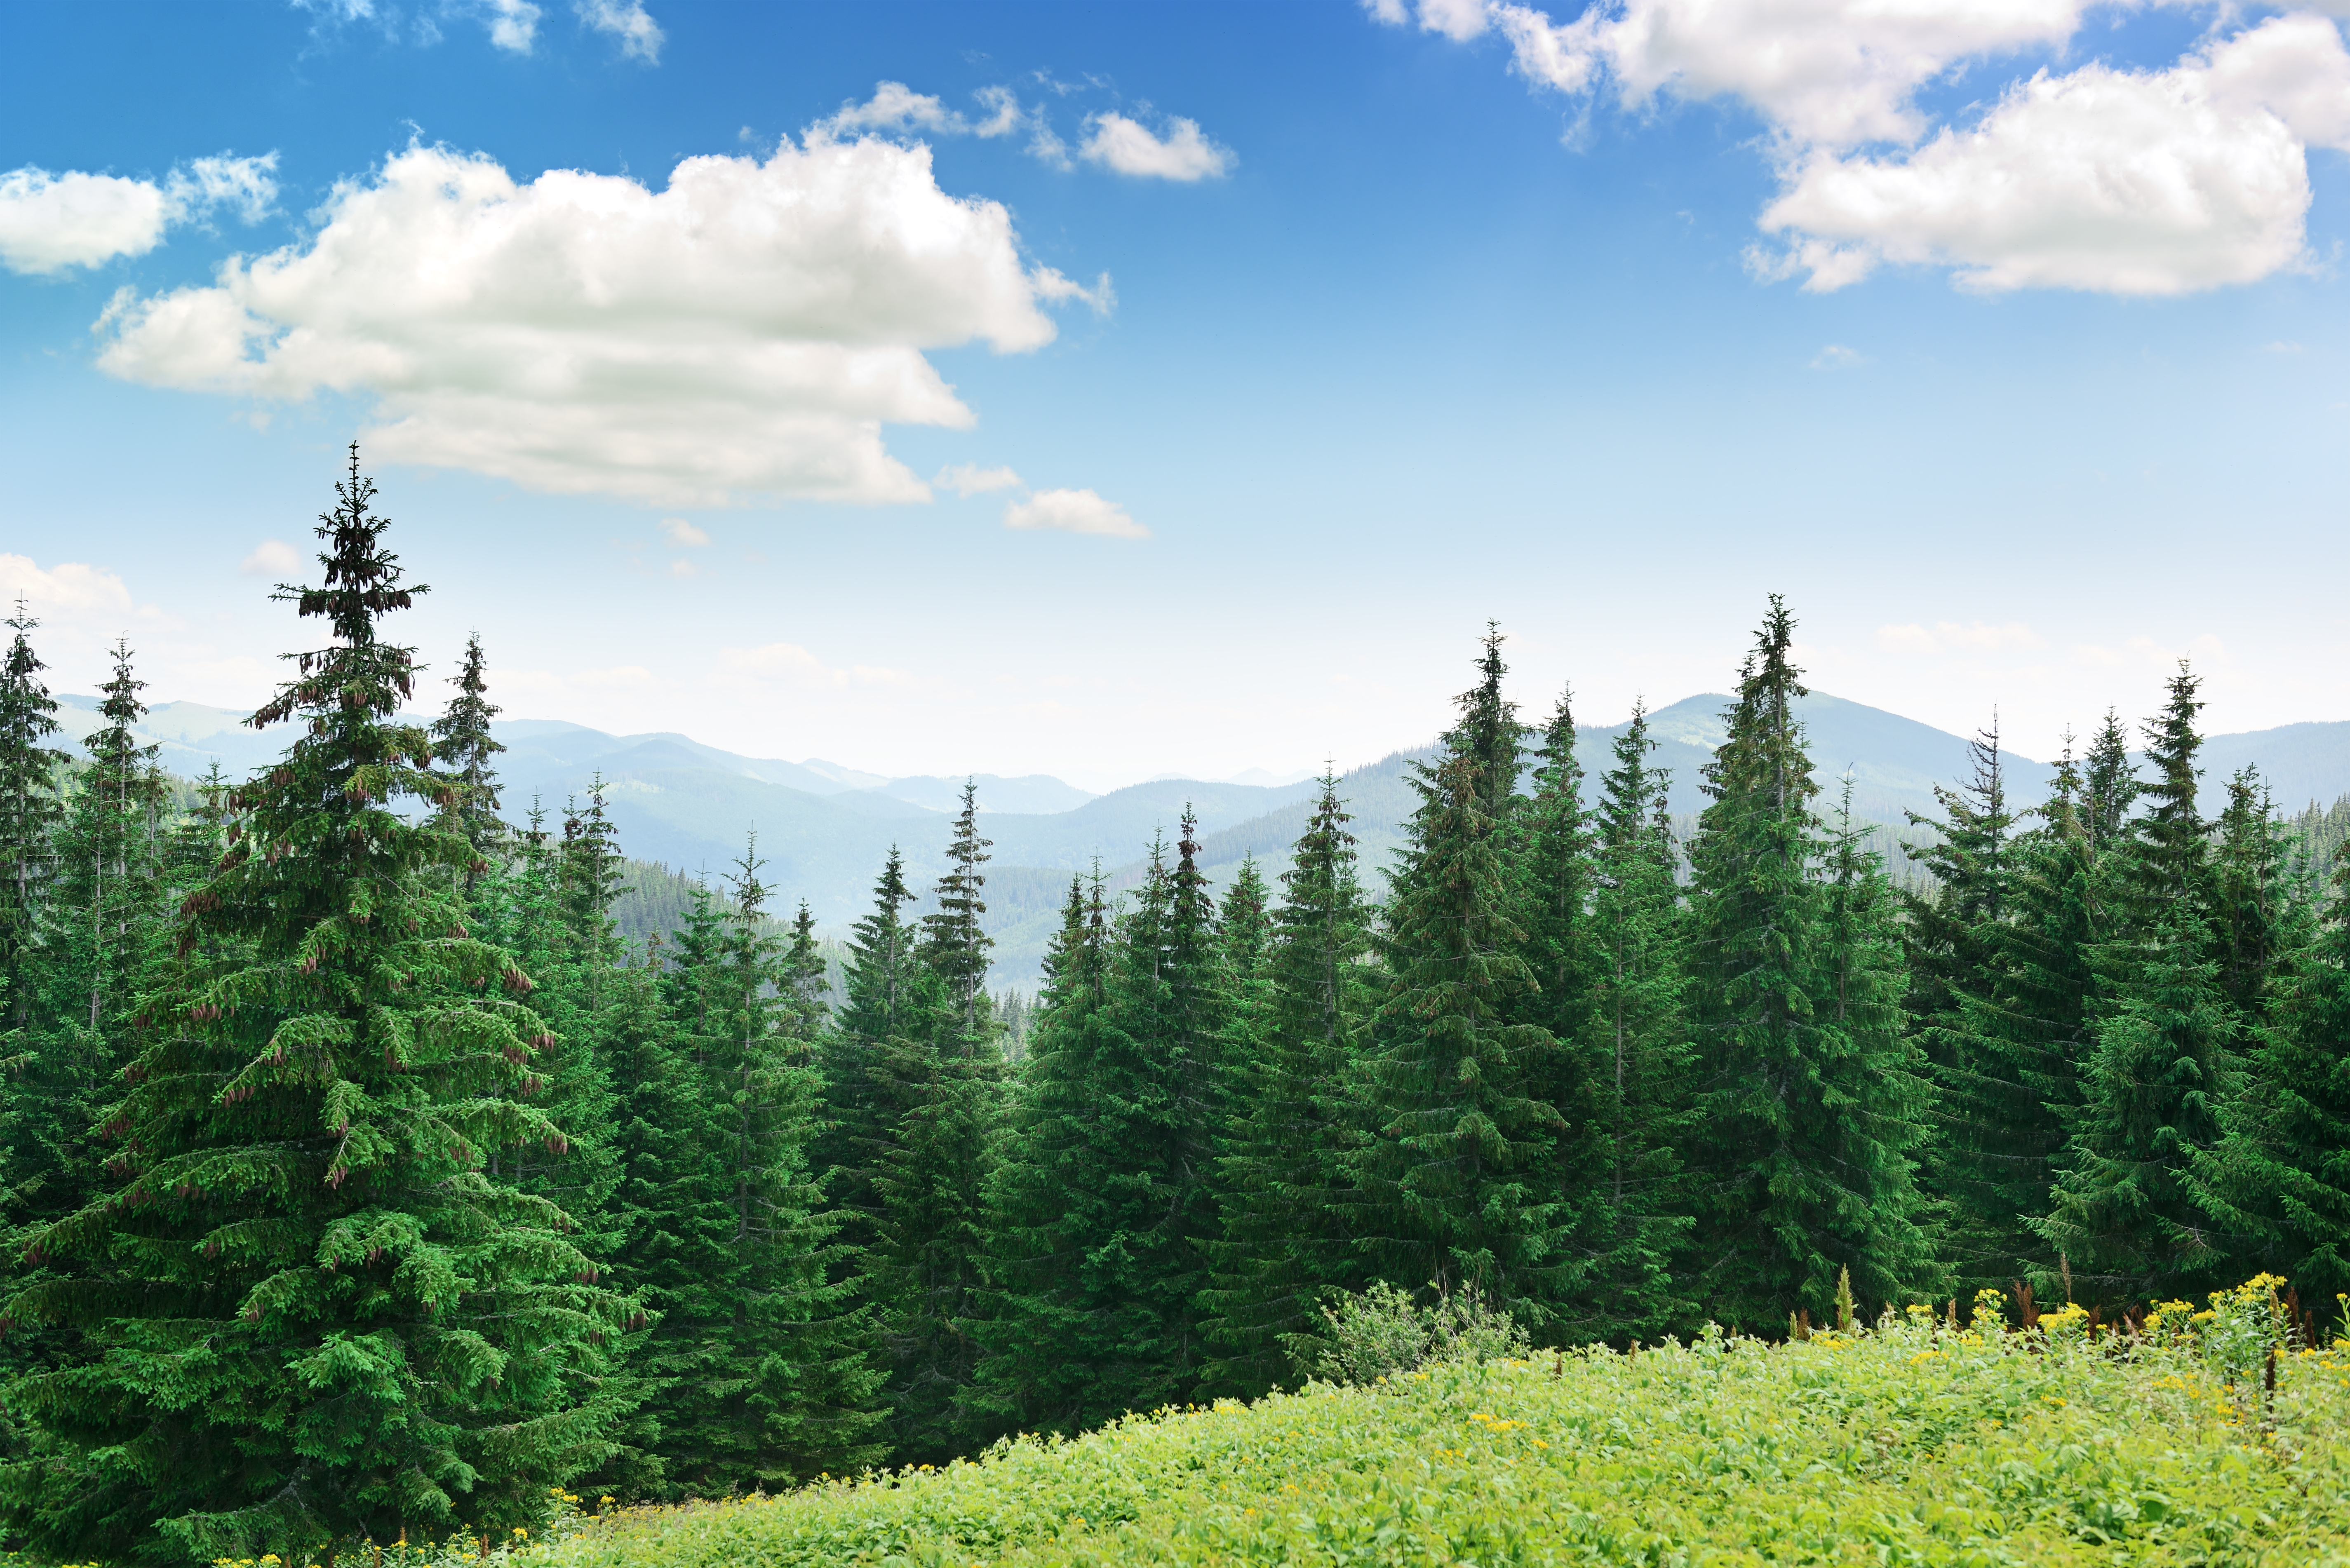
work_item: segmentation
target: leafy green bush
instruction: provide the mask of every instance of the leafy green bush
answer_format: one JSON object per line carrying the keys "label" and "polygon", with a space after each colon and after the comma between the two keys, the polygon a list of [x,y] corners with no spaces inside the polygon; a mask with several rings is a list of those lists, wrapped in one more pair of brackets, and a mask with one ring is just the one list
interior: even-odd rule
{"label": "leafy green bush", "polygon": [[1797,1562],[1990,1565],[2350,1563],[2350,1343],[2279,1355],[2270,1389],[2271,1292],[2249,1286],[2200,1313],[2163,1312],[2133,1341],[2096,1335],[2076,1310],[2046,1314],[2033,1332],[2004,1332],[1991,1311],[1956,1332],[1919,1307],[1908,1321],[1778,1346],[1714,1333],[1692,1344],[1624,1355],[1601,1348],[1496,1360],[1437,1359],[1378,1388],[1317,1384],[1258,1402],[1133,1417],[1076,1440],[1003,1443],[979,1461],[823,1483],[788,1496],[616,1512],[521,1554],[515,1568],[776,1568],[839,1563],[896,1568],[1132,1563],[1746,1563]]}
{"label": "leafy green bush", "polygon": [[1382,1385],[1437,1361],[1480,1362],[1531,1355],[1531,1340],[1508,1314],[1490,1306],[1473,1287],[1455,1293],[1435,1286],[1436,1301],[1424,1306],[1412,1293],[1378,1281],[1362,1293],[1342,1293],[1334,1305],[1321,1308],[1327,1328],[1326,1334],[1290,1336],[1288,1347],[1294,1362],[1306,1377],[1357,1386]]}

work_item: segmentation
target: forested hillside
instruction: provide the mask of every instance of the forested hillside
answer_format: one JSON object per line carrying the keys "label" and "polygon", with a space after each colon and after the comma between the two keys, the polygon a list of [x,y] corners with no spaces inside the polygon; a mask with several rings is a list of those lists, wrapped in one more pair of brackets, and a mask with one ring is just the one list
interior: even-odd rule
{"label": "forested hillside", "polygon": [[[1474,645],[1454,723],[1428,751],[1290,791],[1147,784],[1053,815],[982,814],[972,783],[949,815],[862,788],[800,797],[875,820],[860,911],[828,941],[796,874],[846,875],[849,850],[763,815],[711,882],[629,861],[627,774],[517,815],[483,643],[431,686],[400,630],[414,595],[353,450],[309,586],[279,590],[300,643],[293,678],[246,722],[268,758],[174,793],[127,645],[75,754],[21,609],[0,672],[0,1199],[5,1201],[0,1543],[44,1562],[202,1563],[533,1529],[556,1496],[704,1499],[974,1453],[1013,1432],[1081,1433],[1132,1412],[1263,1394],[1335,1356],[1332,1307],[1406,1299],[1509,1316],[1543,1344],[1632,1345],[1721,1329],[1773,1339],[1904,1304],[1950,1322],[1984,1289],[2077,1303],[2137,1333],[2143,1308],[2272,1272],[2294,1334],[2350,1285],[2350,923],[2312,872],[2341,842],[2344,808],[2288,820],[2251,769],[2214,778],[2190,670],[2134,732],[2110,715],[2046,768],[1925,732],[1863,769],[1825,749],[1869,716],[1805,691],[1790,607],[1773,597],[1716,716],[1580,730],[1565,694],[1517,691],[1497,633]],[[1939,756],[1901,880],[1860,804],[1909,799]],[[1002,949],[1033,932],[1043,946],[1035,995],[1007,994]]]}

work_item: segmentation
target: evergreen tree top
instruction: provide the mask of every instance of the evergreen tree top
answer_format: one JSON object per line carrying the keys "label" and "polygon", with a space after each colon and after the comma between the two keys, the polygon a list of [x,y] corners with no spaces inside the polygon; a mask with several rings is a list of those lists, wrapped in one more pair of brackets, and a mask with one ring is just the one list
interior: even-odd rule
{"label": "evergreen tree top", "polygon": [[1704,790],[1718,802],[1742,801],[1783,817],[1808,819],[1811,801],[1818,792],[1794,701],[1809,694],[1791,655],[1795,622],[1782,596],[1774,594],[1753,648],[1741,670],[1739,694],[1725,716],[1728,737],[1704,769]]}
{"label": "evergreen tree top", "polygon": [[411,607],[415,597],[430,591],[428,585],[401,586],[404,573],[397,556],[381,546],[381,536],[390,521],[369,511],[377,491],[372,479],[359,474],[358,442],[350,444],[348,478],[336,483],[338,505],[321,515],[315,535],[329,545],[317,558],[325,569],[323,587],[280,585],[271,597],[296,604],[298,617],[326,618],[338,646],[289,655],[303,678],[286,685],[245,722],[259,730],[305,711],[321,720],[336,713],[389,715],[413,696],[414,649],[377,642],[379,621],[389,613]]}
{"label": "evergreen tree top", "polygon": [[46,667],[34,649],[27,634],[40,625],[19,598],[15,612],[4,622],[14,633],[5,662],[0,662],[0,791],[9,798],[12,811],[16,795],[47,791],[51,769],[70,760],[68,752],[43,743],[60,728],[54,716],[58,705],[39,677]]}
{"label": "evergreen tree top", "polygon": [[85,739],[85,746],[97,764],[116,778],[127,778],[151,768],[160,744],[139,745],[133,732],[149,711],[138,694],[148,684],[133,677],[131,661],[132,652],[125,639],[120,639],[111,653],[114,670],[104,688],[100,713],[109,722]]}
{"label": "evergreen tree top", "polygon": [[1496,622],[1489,621],[1476,664],[1479,678],[1476,684],[1454,698],[1461,713],[1459,723],[1442,738],[1448,751],[1469,753],[1476,759],[1483,813],[1498,821],[1507,814],[1516,788],[1522,748],[1531,728],[1519,720],[1517,704],[1504,698],[1502,685],[1508,670],[1501,650],[1505,639]]}
{"label": "evergreen tree top", "polygon": [[2195,762],[2201,744],[2197,718],[2204,705],[2199,695],[2200,682],[2182,659],[2178,672],[2166,682],[2168,699],[2161,712],[2146,724],[2147,761],[2154,775],[2138,792],[2151,805],[2134,824],[2135,834],[2145,848],[2141,862],[2149,894],[2177,896],[2191,891],[2205,862],[2206,825],[2199,815],[2197,798],[2200,770]]}

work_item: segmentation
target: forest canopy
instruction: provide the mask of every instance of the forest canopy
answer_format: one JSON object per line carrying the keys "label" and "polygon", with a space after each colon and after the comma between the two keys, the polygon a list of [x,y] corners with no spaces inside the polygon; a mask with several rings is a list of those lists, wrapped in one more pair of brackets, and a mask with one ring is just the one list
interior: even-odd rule
{"label": "forest canopy", "polygon": [[2323,877],[2343,837],[2337,812],[2286,820],[2248,769],[2202,814],[2199,677],[2182,663],[2139,735],[2109,712],[2030,810],[2010,804],[1995,732],[1911,829],[1904,879],[1806,748],[1790,607],[1769,599],[1702,774],[1703,811],[1677,822],[1640,713],[1587,776],[1567,691],[1522,706],[1495,630],[1476,645],[1452,725],[1409,781],[1417,805],[1390,875],[1366,874],[1335,776],[1284,852],[1211,886],[1189,813],[1149,846],[1138,886],[1072,876],[1035,996],[992,991],[984,821],[966,787],[934,887],[912,887],[896,850],[874,867],[871,907],[834,945],[749,841],[719,886],[633,873],[600,793],[508,825],[483,641],[431,685],[399,626],[416,596],[356,452],[317,532],[316,584],[278,589],[304,639],[254,727],[286,738],[280,759],[244,778],[170,779],[138,737],[143,687],[125,644],[81,756],[62,748],[34,621],[18,607],[0,678],[0,1540],[39,1559],[182,1564],[526,1528],[564,1489],[654,1501],[777,1490],[885,1464],[940,1464],[1018,1432],[1076,1433],[1160,1407],[1265,1395],[1326,1362],[1332,1303],[1373,1290],[1485,1303],[1548,1345],[1808,1335],[1811,1323],[2022,1287],[2113,1319],[2268,1271],[2301,1315],[2350,1290],[2350,925]]}

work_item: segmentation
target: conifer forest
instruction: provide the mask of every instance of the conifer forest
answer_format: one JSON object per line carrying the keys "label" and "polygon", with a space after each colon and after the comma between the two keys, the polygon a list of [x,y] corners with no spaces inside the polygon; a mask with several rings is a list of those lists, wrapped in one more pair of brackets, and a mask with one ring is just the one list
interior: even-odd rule
{"label": "conifer forest", "polygon": [[1895,881],[1795,719],[1794,608],[1773,596],[1760,612],[1693,827],[1675,821],[1638,715],[1596,777],[1576,763],[1569,698],[1513,689],[1499,634],[1463,642],[1464,685],[1391,874],[1360,864],[1335,776],[1288,854],[1211,887],[1188,815],[1154,845],[1138,888],[1074,876],[1035,997],[992,992],[984,822],[967,789],[936,887],[914,887],[893,852],[834,966],[795,890],[765,880],[759,843],[642,941],[615,921],[626,850],[598,796],[521,831],[505,819],[484,646],[428,674],[400,633],[416,586],[353,448],[307,582],[286,587],[287,678],[249,723],[284,740],[282,759],[247,777],[172,778],[134,733],[144,710],[135,649],[119,648],[99,727],[78,754],[60,744],[35,619],[18,608],[0,679],[0,1543],[40,1560],[188,1564],[527,1527],[553,1489],[647,1503],[759,1493],[888,1466],[943,1465],[1013,1434],[1091,1431],[1125,1415],[1295,1388],[1325,1348],[1332,1304],[1379,1290],[1501,1310],[1542,1345],[1804,1336],[1812,1324],[2026,1291],[2106,1319],[2272,1272],[2303,1314],[2350,1287],[2350,923],[2254,773],[2230,777],[2216,816],[2199,808],[2199,678],[2183,664],[2142,723],[2106,715],[2038,807],[2011,808],[1995,735],[1918,827],[1922,877]]}

